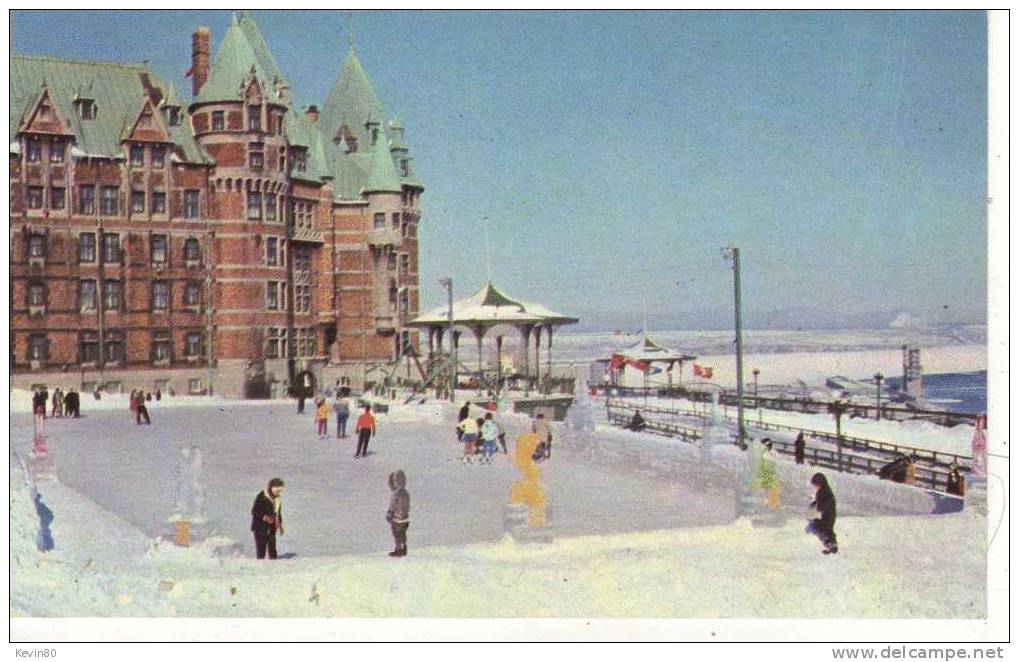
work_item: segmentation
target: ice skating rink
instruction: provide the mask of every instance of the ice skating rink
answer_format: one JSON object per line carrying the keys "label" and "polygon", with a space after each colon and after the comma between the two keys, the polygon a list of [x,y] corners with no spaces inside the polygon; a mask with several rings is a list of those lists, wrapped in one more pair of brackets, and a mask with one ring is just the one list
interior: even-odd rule
{"label": "ice skating rink", "polygon": [[[293,403],[232,404],[198,407],[172,407],[150,402],[152,426],[135,426],[127,410],[88,411],[86,400],[82,419],[46,419],[46,430],[53,466],[59,481],[127,521],[149,537],[168,536],[180,446],[190,440],[203,452],[206,510],[211,530],[251,547],[250,510],[255,495],[275,475],[287,481],[283,502],[286,535],[280,539],[280,553],[304,558],[391,550],[392,538],[384,517],[389,501],[388,474],[398,468],[406,471],[411,499],[410,547],[497,541],[504,536],[503,512],[509,490],[519,474],[501,451],[490,465],[462,465],[451,422],[432,420],[392,422],[380,415],[378,437],[370,443],[368,458],[354,459],[354,438],[336,439],[333,418],[327,441],[317,439],[310,404],[304,415],[297,415]],[[722,490],[713,492],[642,472],[623,463],[593,463],[559,444],[553,447],[553,458],[541,465],[543,484],[549,500],[551,522],[558,534],[574,536],[730,523],[734,517],[734,496]],[[12,445],[20,452],[26,452],[32,439],[30,415],[12,415]],[[516,435],[524,431],[524,421],[509,416],[504,422],[511,452]]]}

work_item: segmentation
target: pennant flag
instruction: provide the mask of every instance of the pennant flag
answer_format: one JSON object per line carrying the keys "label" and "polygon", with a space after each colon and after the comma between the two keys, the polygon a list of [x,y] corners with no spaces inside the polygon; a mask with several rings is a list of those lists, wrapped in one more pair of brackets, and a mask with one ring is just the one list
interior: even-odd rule
{"label": "pennant flag", "polygon": [[627,362],[638,370],[644,372],[648,372],[650,366],[647,362],[635,360],[631,360]]}
{"label": "pennant flag", "polygon": [[657,374],[662,372],[662,368],[660,367],[654,367],[650,369],[650,373],[648,374]]}
{"label": "pennant flag", "polygon": [[617,370],[623,367],[627,362],[626,358],[621,355],[617,354],[613,354],[609,363],[608,368],[611,370]]}

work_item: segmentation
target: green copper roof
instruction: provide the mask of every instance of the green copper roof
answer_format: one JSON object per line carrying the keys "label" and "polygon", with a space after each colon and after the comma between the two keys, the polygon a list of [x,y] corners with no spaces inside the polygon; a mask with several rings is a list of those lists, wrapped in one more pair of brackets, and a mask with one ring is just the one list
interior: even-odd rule
{"label": "green copper roof", "polygon": [[[75,135],[76,148],[85,154],[112,158],[123,156],[122,142],[124,131],[135,121],[146,97],[142,76],[147,76],[151,84],[164,90],[169,90],[147,66],[98,62],[84,62],[37,56],[10,55],[10,82],[9,123],[11,135],[16,135],[19,123],[41,94],[44,81],[61,116]],[[203,163],[209,161],[194,141],[188,122],[178,127],[170,127],[171,138],[181,149],[187,161]],[[94,100],[96,107],[96,118],[88,120],[79,119],[75,101],[80,98]]]}
{"label": "green copper roof", "polygon": [[319,119],[321,130],[330,141],[342,124],[346,123],[358,141],[360,149],[370,145],[370,136],[364,124],[371,118],[379,123],[380,134],[383,130],[384,111],[366,74],[352,47],[346,59],[345,64],[327,98]]}
{"label": "green copper roof", "polygon": [[166,91],[163,98],[160,103],[160,107],[171,106],[184,107],[186,104],[176,89],[175,85],[172,82]]}
{"label": "green copper roof", "polygon": [[277,76],[270,74],[263,66],[244,30],[235,15],[217,53],[215,63],[211,68],[208,80],[194,99],[194,103],[243,100],[242,85],[254,74],[258,81],[267,101],[278,104],[282,103],[275,90],[273,83]]}
{"label": "green copper roof", "polygon": [[261,68],[269,78],[269,84],[278,81],[286,81],[263,37],[249,11],[241,11],[238,23]]}
{"label": "green copper roof", "polygon": [[373,149],[371,168],[366,182],[363,188],[364,192],[402,192],[401,182],[394,165],[392,156],[385,136],[380,134],[379,138]]}
{"label": "green copper roof", "polygon": [[304,114],[291,110],[284,115],[284,123],[287,140],[292,145],[307,147],[307,154],[306,171],[300,172],[295,170],[290,174],[294,177],[318,182],[323,178],[333,176],[329,167],[323,143],[323,138],[317,129],[317,125]]}

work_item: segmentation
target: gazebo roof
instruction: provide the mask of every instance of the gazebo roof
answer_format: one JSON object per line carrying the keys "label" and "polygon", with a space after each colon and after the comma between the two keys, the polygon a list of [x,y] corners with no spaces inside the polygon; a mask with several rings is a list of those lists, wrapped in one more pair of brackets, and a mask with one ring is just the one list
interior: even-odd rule
{"label": "gazebo roof", "polygon": [[[521,325],[526,324],[541,324],[556,325],[577,323],[579,319],[557,313],[541,305],[513,299],[499,291],[492,283],[488,282],[472,296],[453,303],[453,325],[470,326],[495,326],[499,324]],[[434,309],[408,322],[408,326],[426,327],[431,326],[443,326],[449,322],[449,310],[447,305]]]}
{"label": "gazebo roof", "polygon": [[695,355],[690,355],[665,348],[651,340],[646,334],[643,334],[641,339],[636,343],[624,349],[615,352],[613,353],[635,361],[676,361],[691,360],[697,358]]}

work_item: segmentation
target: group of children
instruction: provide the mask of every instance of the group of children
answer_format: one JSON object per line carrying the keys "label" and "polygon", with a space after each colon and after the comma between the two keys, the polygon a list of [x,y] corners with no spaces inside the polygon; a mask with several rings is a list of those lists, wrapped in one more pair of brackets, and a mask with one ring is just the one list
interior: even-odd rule
{"label": "group of children", "polygon": [[[359,458],[366,457],[369,440],[375,437],[377,431],[375,418],[372,414],[370,405],[364,405],[363,413],[358,417],[355,430],[358,438],[357,448],[354,457]],[[337,418],[337,438],[346,438],[346,426],[350,410],[348,401],[341,395],[337,395],[336,401],[332,408]],[[325,397],[321,397],[317,402],[315,420],[319,440],[325,440],[328,435],[328,423],[330,410]]]}

